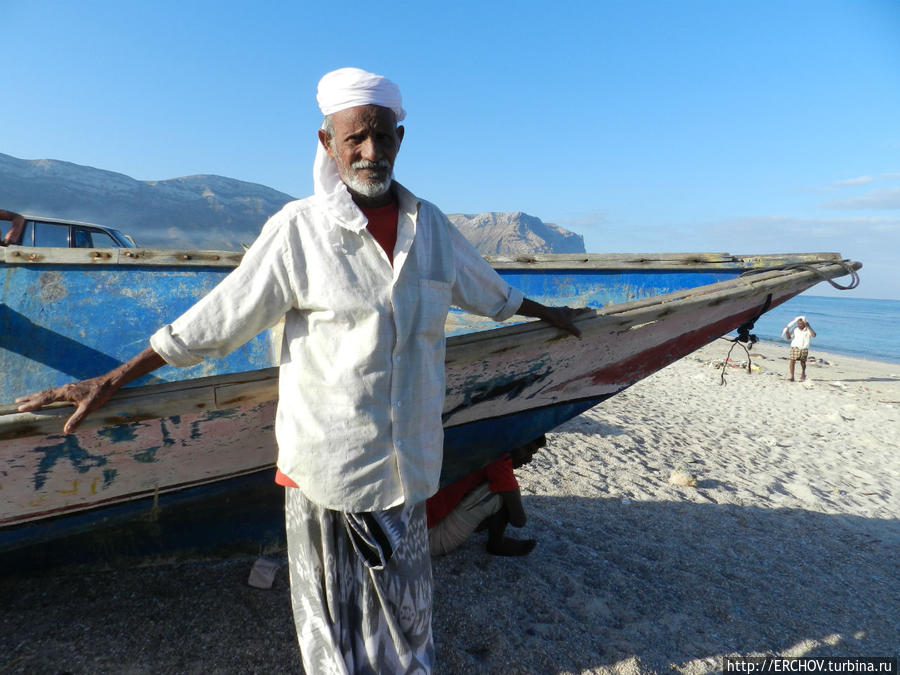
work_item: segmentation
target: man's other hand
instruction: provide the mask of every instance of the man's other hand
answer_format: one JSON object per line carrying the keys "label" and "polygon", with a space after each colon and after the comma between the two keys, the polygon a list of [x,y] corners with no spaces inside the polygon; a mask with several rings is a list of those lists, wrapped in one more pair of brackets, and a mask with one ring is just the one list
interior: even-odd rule
{"label": "man's other hand", "polygon": [[149,346],[140,353],[127,362],[101,376],[45,390],[15,399],[19,412],[29,412],[57,402],[70,403],[77,408],[69,418],[63,428],[64,433],[72,433],[90,413],[104,405],[118,389],[135,379],[147,374],[164,365],[165,361]]}
{"label": "man's other hand", "polygon": [[63,428],[64,433],[72,433],[90,413],[104,405],[118,388],[110,384],[106,376],[99,377],[55,387],[15,399],[19,412],[30,412],[57,402],[69,403],[75,406],[76,410],[68,419]]}
{"label": "man's other hand", "polygon": [[547,307],[545,316],[541,318],[551,324],[577,337],[581,337],[581,332],[574,322],[576,317],[591,310],[584,308],[573,308],[566,306],[561,307]]}

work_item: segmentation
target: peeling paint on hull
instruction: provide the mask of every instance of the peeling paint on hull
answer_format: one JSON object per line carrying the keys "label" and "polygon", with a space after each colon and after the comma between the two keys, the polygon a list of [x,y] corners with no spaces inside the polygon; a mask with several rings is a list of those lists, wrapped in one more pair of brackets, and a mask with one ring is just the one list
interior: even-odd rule
{"label": "peeling paint on hull", "polygon": [[[0,263],[0,391],[0,404],[12,402],[17,396],[100,374],[116,367],[147,346],[149,335],[179,316],[216,285],[232,268],[223,266],[136,265],[53,263],[50,254],[39,262],[24,264]],[[527,265],[498,269],[499,273],[533,299],[543,303],[597,308],[734,278],[747,269],[747,264],[723,263],[716,269],[611,270],[607,269],[527,269]],[[128,386],[191,379],[225,373],[244,372],[277,365],[281,335],[276,329],[265,332],[223,359],[209,359],[189,368],[164,367]],[[495,328],[499,323],[453,310],[447,321],[447,336]]]}
{"label": "peeling paint on hull", "polygon": [[[150,266],[141,268],[89,267],[78,265],[0,265],[0,301],[0,403],[7,403],[24,394],[101,374],[123,363],[147,346],[149,336],[159,328],[175,319],[215,286],[231,270],[219,268],[194,268],[186,270]],[[129,386],[194,378],[222,373],[248,371],[275,365],[275,346],[269,334],[265,332],[223,359],[209,360],[187,369],[165,367]]]}
{"label": "peeling paint on hull", "polygon": [[273,431],[275,406],[273,402],[223,411],[150,420],[114,427],[80,430],[73,434],[21,438],[3,442],[0,449],[0,526],[51,517],[195,486],[250,473],[274,466],[275,450]]}

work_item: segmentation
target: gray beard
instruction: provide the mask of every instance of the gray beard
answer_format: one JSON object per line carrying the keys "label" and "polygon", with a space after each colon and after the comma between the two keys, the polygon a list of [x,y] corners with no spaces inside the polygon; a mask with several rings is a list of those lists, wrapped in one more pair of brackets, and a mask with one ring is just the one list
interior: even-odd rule
{"label": "gray beard", "polygon": [[343,180],[349,189],[353,192],[369,198],[374,198],[382,196],[388,192],[393,181],[393,175],[389,176],[382,181],[362,181],[354,175],[343,177]]}
{"label": "gray beard", "polygon": [[[338,162],[339,173],[342,180],[352,192],[368,198],[374,198],[382,196],[387,193],[390,188],[393,181],[393,173],[381,180],[363,180],[358,177],[354,170],[369,168],[371,163],[367,162],[355,162],[348,170]],[[384,166],[381,161],[374,164]]]}

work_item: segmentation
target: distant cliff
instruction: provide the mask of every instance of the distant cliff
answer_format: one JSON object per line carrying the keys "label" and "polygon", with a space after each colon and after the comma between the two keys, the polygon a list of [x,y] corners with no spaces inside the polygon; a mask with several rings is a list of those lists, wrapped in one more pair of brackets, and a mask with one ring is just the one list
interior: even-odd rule
{"label": "distant cliff", "polygon": [[[33,215],[86,221],[114,227],[130,235],[142,247],[236,250],[253,242],[265,221],[294,197],[264,186],[215,175],[201,175],[157,181],[139,181],[122,174],[56,160],[24,160],[0,153],[0,208]],[[522,213],[486,213],[475,216],[455,214],[449,217],[482,254],[503,253],[585,252],[581,236]]]}
{"label": "distant cliff", "polygon": [[459,214],[447,215],[450,220],[483,255],[503,253],[581,253],[585,252],[583,237],[553,224],[545,223],[538,218],[521,212],[512,213],[488,212],[477,215]]}

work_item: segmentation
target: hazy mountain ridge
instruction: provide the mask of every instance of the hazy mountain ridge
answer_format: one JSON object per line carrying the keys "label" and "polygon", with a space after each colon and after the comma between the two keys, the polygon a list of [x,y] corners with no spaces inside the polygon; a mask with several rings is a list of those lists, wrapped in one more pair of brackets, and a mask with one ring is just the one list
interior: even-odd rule
{"label": "hazy mountain ridge", "polygon": [[157,181],[140,181],[122,174],[56,160],[21,160],[0,153],[0,207],[30,214],[89,221],[111,226],[131,235],[140,246],[155,247],[239,250],[241,244],[250,244],[256,237],[263,223],[293,197],[265,186],[214,175],[200,175]]}
{"label": "hazy mountain ridge", "polygon": [[[24,160],[0,153],[0,207],[31,215],[87,221],[114,227],[130,235],[141,247],[238,250],[244,244],[252,244],[266,220],[294,197],[265,186],[216,175],[196,175],[156,181],[139,181],[123,174],[58,160]],[[558,253],[585,252],[582,236],[523,213],[488,213],[476,215],[452,214],[447,216],[483,254],[508,253]]]}
{"label": "hazy mountain ridge", "polygon": [[466,214],[449,214],[448,218],[483,255],[493,254],[544,253],[585,253],[583,237],[554,224],[545,223],[538,218],[521,212],[508,213],[500,212],[489,212],[476,215]]}

